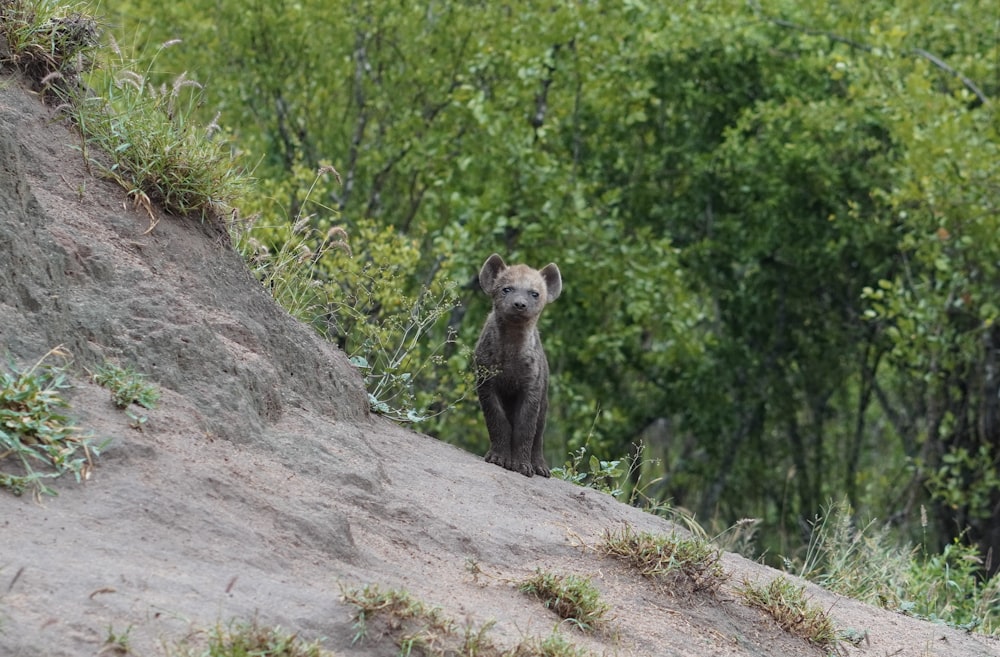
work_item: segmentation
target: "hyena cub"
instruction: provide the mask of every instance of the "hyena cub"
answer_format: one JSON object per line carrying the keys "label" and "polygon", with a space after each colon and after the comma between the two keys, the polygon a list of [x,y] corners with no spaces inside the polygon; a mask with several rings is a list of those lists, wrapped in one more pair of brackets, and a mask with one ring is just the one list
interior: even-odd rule
{"label": "hyena cub", "polygon": [[530,477],[535,474],[548,478],[550,471],[544,459],[542,444],[548,402],[547,395],[549,369],[536,324],[545,305],[558,297],[562,288],[560,271],[554,263],[539,270],[520,264],[508,267],[499,255],[493,254],[486,260],[479,274],[480,286],[492,299],[493,307],[486,320],[475,349],[478,395],[492,445],[484,460]]}

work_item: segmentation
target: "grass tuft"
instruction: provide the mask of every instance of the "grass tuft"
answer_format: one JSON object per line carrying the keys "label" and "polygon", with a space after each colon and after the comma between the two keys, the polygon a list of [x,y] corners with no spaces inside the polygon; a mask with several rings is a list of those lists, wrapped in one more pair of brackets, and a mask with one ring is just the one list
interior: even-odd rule
{"label": "grass tuft", "polygon": [[591,657],[590,653],[577,648],[556,632],[542,639],[534,637],[525,639],[512,648],[505,650],[493,643],[489,633],[495,623],[491,621],[477,628],[471,623],[461,626],[445,616],[439,607],[429,607],[403,590],[382,591],[375,585],[343,591],[343,600],[355,607],[355,643],[367,638],[391,638],[397,647],[399,656],[418,655],[429,657]]}
{"label": "grass tuft", "polygon": [[217,627],[209,633],[206,647],[179,646],[169,651],[170,657],[333,657],[333,653],[322,648],[319,642],[308,642],[301,639],[295,634],[286,632],[279,627],[263,627],[255,621],[251,623],[236,623],[227,628]]}
{"label": "grass tuft", "polygon": [[159,391],[153,386],[145,381],[143,376],[130,367],[123,367],[110,362],[106,362],[99,366],[93,374],[94,382],[108,389],[111,393],[112,399],[117,407],[124,409],[134,403],[152,411],[160,397]]}
{"label": "grass tuft", "polygon": [[834,647],[838,642],[838,636],[832,621],[823,609],[809,602],[805,594],[805,587],[795,585],[786,578],[778,576],[765,586],[747,581],[735,590],[749,605],[760,609],[771,615],[783,630],[824,647]]}
{"label": "grass tuft", "polygon": [[16,68],[38,87],[57,92],[77,87],[80,76],[91,64],[90,54],[98,42],[100,27],[96,19],[88,13],[86,3],[67,4],[58,0],[0,0],[0,65]]}
{"label": "grass tuft", "polygon": [[[37,497],[42,494],[54,495],[55,491],[43,484],[43,479],[57,477],[68,472],[73,473],[78,481],[88,478],[93,466],[92,454],[97,455],[98,449],[90,444],[89,439],[80,435],[73,421],[61,411],[69,406],[62,393],[69,385],[64,367],[48,365],[44,361],[53,356],[66,358],[70,354],[57,346],[28,369],[19,369],[11,362],[0,373],[0,462],[11,458],[16,464],[17,472],[0,472],[0,486],[18,495],[31,487]],[[49,471],[35,470],[36,465]]]}
{"label": "grass tuft", "polygon": [[[149,76],[157,57],[152,58],[146,73],[140,73],[115,49],[117,59],[107,62],[103,70],[96,70],[87,78],[92,92],[71,99],[73,116],[88,144],[97,148],[103,155],[90,161],[123,187],[136,205],[149,214],[151,231],[157,221],[154,205],[175,216],[194,216],[222,221],[232,213],[249,180],[226,141],[217,137],[218,127],[213,123],[207,127],[194,122],[193,117],[202,99],[203,86],[181,74],[169,84],[156,84]],[[157,54],[169,45],[163,44]]]}
{"label": "grass tuft", "polygon": [[707,540],[699,538],[686,538],[675,535],[656,535],[643,532],[637,534],[629,524],[624,524],[618,531],[606,530],[598,551],[621,560],[646,577],[674,583],[686,582],[692,592],[716,592],[726,579],[721,563],[721,551]]}
{"label": "grass tuft", "polygon": [[584,578],[573,575],[560,575],[538,569],[535,575],[520,584],[519,589],[522,593],[534,596],[543,602],[544,606],[554,611],[558,616],[571,622],[583,631],[591,631],[600,626],[603,622],[609,606],[600,599],[600,593],[588,578]]}

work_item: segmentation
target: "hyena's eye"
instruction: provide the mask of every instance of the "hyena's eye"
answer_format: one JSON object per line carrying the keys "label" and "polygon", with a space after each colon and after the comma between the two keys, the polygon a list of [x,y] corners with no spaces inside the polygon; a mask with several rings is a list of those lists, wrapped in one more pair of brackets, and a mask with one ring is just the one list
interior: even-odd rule
{"label": "hyena's eye", "polygon": [[533,298],[537,298],[539,297],[539,293],[536,291],[532,290],[530,293]]}
{"label": "hyena's eye", "polygon": [[508,294],[513,291],[513,288],[511,287],[506,287],[502,288],[502,293],[504,294]]}

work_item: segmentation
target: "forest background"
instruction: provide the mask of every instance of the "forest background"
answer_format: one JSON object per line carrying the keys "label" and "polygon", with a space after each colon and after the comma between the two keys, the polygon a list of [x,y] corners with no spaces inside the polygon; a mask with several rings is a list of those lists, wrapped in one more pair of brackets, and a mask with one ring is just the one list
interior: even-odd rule
{"label": "forest background", "polygon": [[748,517],[760,519],[756,549],[773,559],[802,553],[815,516],[841,499],[861,518],[877,517],[899,539],[935,552],[957,542],[977,547],[991,573],[1000,565],[1000,271],[1000,115],[1000,5],[986,0],[946,3],[929,0],[626,2],[217,0],[103,0],[100,12],[143,78],[190,103],[183,115],[217,128],[255,178],[234,214],[234,235],[251,265],[288,309],[344,348],[367,374],[372,408],[469,450],[485,453],[487,438],[475,400],[469,351],[489,307],[474,278],[490,252],[537,266],[556,261],[564,274],[564,294],[542,317],[541,328],[553,375],[546,445],[549,461],[578,476],[626,489],[626,497],[688,509],[701,523],[722,528]]}

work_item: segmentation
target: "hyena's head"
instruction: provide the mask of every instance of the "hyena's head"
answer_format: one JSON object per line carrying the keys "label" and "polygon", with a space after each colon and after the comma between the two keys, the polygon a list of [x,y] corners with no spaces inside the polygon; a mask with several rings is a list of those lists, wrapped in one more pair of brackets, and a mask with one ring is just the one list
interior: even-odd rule
{"label": "hyena's head", "polygon": [[560,294],[562,287],[560,271],[553,262],[538,270],[522,264],[507,266],[499,254],[493,254],[486,260],[479,274],[479,281],[483,290],[492,297],[494,313],[501,321],[517,323],[534,323],[546,304],[556,299]]}

